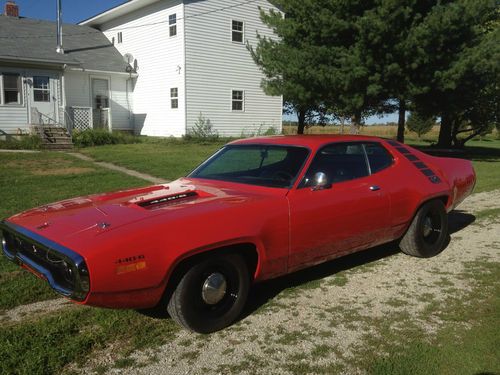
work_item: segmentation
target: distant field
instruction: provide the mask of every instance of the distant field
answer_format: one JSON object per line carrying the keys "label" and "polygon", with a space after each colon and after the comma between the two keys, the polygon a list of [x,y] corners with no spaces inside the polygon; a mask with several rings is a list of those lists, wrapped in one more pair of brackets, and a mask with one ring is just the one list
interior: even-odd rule
{"label": "distant field", "polygon": [[[374,136],[393,138],[397,136],[397,126],[393,125],[368,125],[361,127],[360,134]],[[315,125],[305,129],[305,134],[341,134],[342,130],[340,126],[329,125],[323,126]],[[440,126],[434,126],[432,130],[426,134],[422,136],[421,140],[424,141],[433,142],[438,138]],[[296,134],[297,128],[296,126],[283,124],[283,134]],[[418,139],[418,135],[416,133],[405,130],[405,137],[412,139]],[[349,126],[344,126],[344,134],[349,134]],[[489,137],[498,138],[498,134],[495,130],[491,136]]]}

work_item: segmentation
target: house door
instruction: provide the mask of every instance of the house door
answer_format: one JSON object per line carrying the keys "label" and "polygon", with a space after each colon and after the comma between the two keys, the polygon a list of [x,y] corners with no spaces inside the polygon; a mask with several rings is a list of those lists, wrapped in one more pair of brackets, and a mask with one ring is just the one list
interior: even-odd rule
{"label": "house door", "polygon": [[47,75],[40,75],[38,76],[33,76],[33,81],[31,93],[32,122],[35,123],[45,124],[52,123],[57,123],[58,121],[56,110],[57,93],[56,92],[55,77]]}
{"label": "house door", "polygon": [[96,78],[92,78],[91,82],[92,84],[92,97],[93,119],[93,128],[111,130],[110,118],[109,93],[109,81],[106,79]]}

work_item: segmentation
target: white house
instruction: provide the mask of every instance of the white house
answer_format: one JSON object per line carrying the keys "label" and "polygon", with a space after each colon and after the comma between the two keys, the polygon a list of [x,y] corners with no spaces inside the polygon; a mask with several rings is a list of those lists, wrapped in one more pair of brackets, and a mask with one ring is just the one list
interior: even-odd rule
{"label": "white house", "polygon": [[15,3],[8,1],[5,6],[4,14],[0,16],[0,134],[14,134],[27,133],[34,124],[65,124],[69,127],[82,129],[99,127],[112,130],[134,130],[134,121],[132,109],[132,81],[135,75],[130,65],[124,61],[123,57],[101,32],[90,27],[67,24],[63,24],[64,36],[64,53],[56,53],[56,23],[52,22],[19,17],[19,9]]}
{"label": "white house", "polygon": [[266,96],[260,86],[263,75],[252,59],[245,42],[255,46],[257,42],[257,33],[273,38],[273,33],[260,19],[260,8],[267,11],[274,7],[266,0],[239,0],[235,1],[213,0],[132,0],[82,22],[81,26],[88,26],[101,30],[121,53],[136,61],[137,75],[133,80],[133,107],[135,131],[141,134],[163,136],[182,136],[194,126],[200,114],[211,121],[215,130],[224,136],[238,136],[272,128],[281,131],[282,121],[282,97]]}
{"label": "white house", "polygon": [[273,6],[266,0],[131,0],[82,22],[78,25],[64,24],[62,28],[62,51],[57,52],[57,23],[19,17],[19,7],[11,0],[7,0],[4,13],[0,18],[0,134],[27,133],[33,124],[59,124],[71,129],[99,128],[128,131],[150,136],[183,136],[196,124],[200,114],[211,121],[214,130],[224,136],[237,136],[266,131],[269,127],[281,132],[282,120],[282,98],[265,94],[260,86],[263,75],[252,59],[245,43],[256,46],[258,33],[273,38],[273,32],[260,21],[260,8],[268,11]]}

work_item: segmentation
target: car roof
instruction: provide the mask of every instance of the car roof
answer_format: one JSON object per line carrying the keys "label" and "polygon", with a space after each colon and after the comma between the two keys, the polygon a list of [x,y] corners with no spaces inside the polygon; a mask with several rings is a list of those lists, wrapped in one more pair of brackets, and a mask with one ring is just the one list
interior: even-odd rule
{"label": "car roof", "polygon": [[358,135],[280,135],[276,136],[256,137],[242,139],[231,142],[230,145],[241,145],[260,144],[304,146],[313,149],[320,147],[325,144],[336,142],[363,141],[375,141],[379,142],[383,140],[382,138],[370,136]]}

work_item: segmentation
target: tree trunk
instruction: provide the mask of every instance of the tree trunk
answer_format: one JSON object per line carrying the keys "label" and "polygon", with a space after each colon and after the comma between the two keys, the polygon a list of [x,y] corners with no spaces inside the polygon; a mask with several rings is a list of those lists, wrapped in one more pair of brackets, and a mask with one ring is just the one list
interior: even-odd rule
{"label": "tree trunk", "polygon": [[404,99],[400,99],[399,102],[399,111],[398,122],[397,137],[397,141],[403,143],[404,143],[405,122],[406,112],[406,102]]}
{"label": "tree trunk", "polygon": [[306,111],[300,110],[297,111],[298,119],[298,125],[297,134],[304,134],[305,125]]}
{"label": "tree trunk", "polygon": [[452,121],[451,116],[447,113],[443,113],[441,117],[441,122],[439,136],[437,145],[438,147],[449,148],[452,146]]}
{"label": "tree trunk", "polygon": [[353,134],[359,134],[360,130],[361,122],[361,117],[359,113],[355,113],[351,118],[351,122],[350,133]]}

